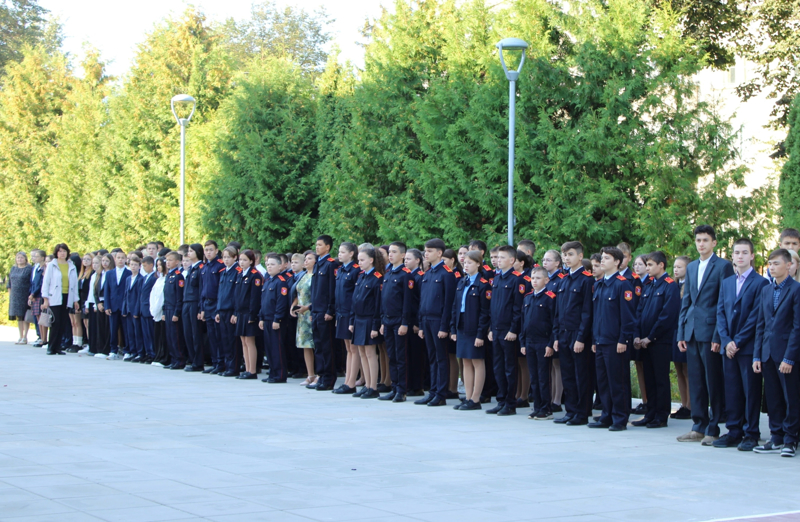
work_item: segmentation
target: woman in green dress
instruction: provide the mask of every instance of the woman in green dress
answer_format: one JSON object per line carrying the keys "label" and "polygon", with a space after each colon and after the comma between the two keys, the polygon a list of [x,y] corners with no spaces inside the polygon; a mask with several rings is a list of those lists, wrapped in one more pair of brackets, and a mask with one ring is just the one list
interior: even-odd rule
{"label": "woman in green dress", "polygon": [[308,377],[300,385],[316,384],[318,377],[315,373],[314,356],[314,345],[312,331],[312,321],[310,312],[311,296],[311,281],[317,259],[315,252],[307,251],[304,255],[303,265],[305,272],[295,285],[297,296],[292,304],[290,315],[297,318],[296,346],[303,351]]}

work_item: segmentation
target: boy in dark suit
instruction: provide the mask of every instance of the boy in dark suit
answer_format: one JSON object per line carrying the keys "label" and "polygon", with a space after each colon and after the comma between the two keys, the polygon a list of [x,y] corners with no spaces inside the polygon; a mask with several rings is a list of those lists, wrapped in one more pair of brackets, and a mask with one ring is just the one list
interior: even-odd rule
{"label": "boy in dark suit", "polygon": [[[679,442],[699,442],[708,447],[719,438],[719,424],[724,407],[724,386],[719,334],[716,328],[718,299],[722,280],[733,275],[733,268],[729,262],[718,257],[713,251],[717,244],[714,228],[708,225],[700,225],[694,229],[695,242],[700,258],[691,262],[687,269],[677,336],[679,350],[687,355],[693,425],[691,431],[678,437]],[[709,402],[711,407],[711,416],[709,416]]]}
{"label": "boy in dark suit", "polygon": [[[144,360],[140,361],[144,364],[149,364],[153,362],[155,358],[155,325],[154,318],[150,309],[150,297],[157,278],[155,273],[154,258],[150,256],[146,256],[142,262],[142,270],[140,274],[142,279],[140,294],[140,312],[142,331],[142,342],[144,349]],[[147,246],[151,245],[156,246],[152,243]]]}
{"label": "boy in dark suit", "polygon": [[753,361],[754,372],[763,374],[765,392],[769,414],[771,440],[753,450],[757,453],[779,453],[784,457],[795,457],[800,423],[800,388],[798,374],[793,368],[800,349],[800,284],[788,276],[792,257],[786,249],[777,249],[769,255],[769,267],[774,283],[763,287],[758,315]]}
{"label": "boy in dark suit", "polygon": [[122,315],[126,324],[126,355],[124,360],[131,362],[140,362],[144,356],[144,348],[140,313],[141,278],[139,275],[139,271],[141,264],[140,258],[134,255],[130,258],[128,263],[131,274],[125,284],[125,297],[122,309]]}
{"label": "boy in dark suit", "polygon": [[758,444],[762,381],[761,374],[755,373],[752,366],[757,320],[762,290],[769,282],[753,270],[754,248],[750,239],[743,238],[736,241],[733,248],[733,264],[737,274],[723,280],[717,311],[717,327],[723,351],[723,368],[725,384],[725,395],[728,433],[713,443],[714,447],[724,448],[735,447],[742,451],[752,451]]}
{"label": "boy in dark suit", "polygon": [[127,283],[131,273],[125,265],[127,258],[126,253],[120,250],[114,253],[115,269],[106,273],[106,280],[104,290],[104,302],[105,312],[109,317],[109,335],[110,353],[107,360],[116,360],[121,358],[117,353],[119,349],[118,343],[120,336],[125,340],[125,322],[122,317],[122,311]]}

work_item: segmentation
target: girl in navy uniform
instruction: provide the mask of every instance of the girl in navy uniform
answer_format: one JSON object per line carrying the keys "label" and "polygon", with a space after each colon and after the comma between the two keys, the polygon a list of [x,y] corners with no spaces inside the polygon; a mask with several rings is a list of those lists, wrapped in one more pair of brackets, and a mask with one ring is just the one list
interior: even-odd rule
{"label": "girl in navy uniform", "polygon": [[[520,351],[518,355],[518,376],[516,397],[517,399],[517,407],[521,408],[529,406],[529,399],[531,395],[531,379],[527,364],[527,359],[521,349],[525,347],[520,343]],[[524,251],[519,249],[517,251],[517,258],[514,264],[514,269],[523,275],[523,283],[525,287],[525,296],[532,290],[531,271],[533,267],[533,258]]]}
{"label": "girl in navy uniform", "polygon": [[482,410],[480,398],[485,380],[485,351],[484,346],[490,323],[491,284],[478,272],[483,260],[479,251],[470,251],[465,254],[464,265],[465,275],[458,280],[451,318],[451,338],[456,344],[457,356],[463,363],[463,371],[466,397],[464,402],[453,408],[460,410]]}
{"label": "girl in navy uniform", "polygon": [[261,293],[263,286],[263,278],[260,273],[255,267],[256,256],[252,249],[243,250],[239,257],[239,265],[242,270],[237,276],[234,298],[234,312],[230,320],[235,326],[235,335],[241,337],[246,371],[238,376],[239,379],[257,379],[257,351],[255,340],[261,301]]}
{"label": "girl in navy uniform", "polygon": [[[448,339],[449,380],[447,398],[458,399],[458,384],[459,374],[463,374],[463,364],[458,358],[456,354],[456,343]],[[453,272],[456,278],[457,284],[465,274],[462,266],[455,251],[451,249],[445,249],[442,257],[444,262]]]}
{"label": "girl in navy uniform", "polygon": [[350,242],[342,242],[339,247],[338,259],[341,264],[336,273],[335,299],[336,311],[336,318],[335,337],[344,341],[346,352],[346,369],[345,382],[332,392],[338,394],[352,394],[356,392],[356,382],[360,368],[360,357],[358,348],[352,344],[352,333],[350,329],[350,315],[354,289],[360,270],[359,266],[354,260],[357,254],[357,248],[355,244]]}
{"label": "girl in navy uniform", "polygon": [[383,275],[378,270],[386,265],[381,251],[368,244],[360,246],[358,257],[359,264],[362,269],[355,286],[349,324],[349,328],[353,335],[352,344],[358,348],[361,360],[361,365],[365,380],[365,386],[353,396],[369,399],[377,398],[380,394],[377,390],[377,382],[379,363],[375,347],[381,340],[379,333],[381,315],[380,310]]}
{"label": "girl in navy uniform", "polygon": [[215,315],[214,319],[220,328],[220,339],[224,370],[219,373],[225,377],[235,377],[239,375],[241,360],[241,350],[237,348],[236,328],[231,319],[235,306],[235,292],[237,279],[242,270],[236,260],[238,256],[237,251],[234,247],[229,246],[222,251],[222,259],[225,269],[220,275]]}
{"label": "girl in navy uniform", "polygon": [[409,280],[409,284],[412,291],[410,294],[409,315],[412,319],[412,324],[408,325],[414,332],[408,334],[408,364],[407,368],[408,376],[408,390],[406,396],[411,397],[424,395],[424,383],[426,379],[426,369],[428,368],[427,353],[424,342],[419,336],[418,316],[420,296],[420,283],[424,273],[421,269],[423,258],[421,251],[417,249],[407,249],[403,264],[412,271],[412,276]]}
{"label": "girl in navy uniform", "polygon": [[[632,267],[632,274],[634,285],[635,296],[633,300],[636,304],[634,309],[635,313],[639,309],[638,302],[644,288],[649,282],[646,260],[645,256],[639,255],[634,259]],[[642,414],[647,413],[646,405],[647,401],[646,389],[644,377],[643,354],[640,349],[629,350],[631,354],[631,360],[635,361],[635,365],[642,402],[633,409],[631,413]]]}

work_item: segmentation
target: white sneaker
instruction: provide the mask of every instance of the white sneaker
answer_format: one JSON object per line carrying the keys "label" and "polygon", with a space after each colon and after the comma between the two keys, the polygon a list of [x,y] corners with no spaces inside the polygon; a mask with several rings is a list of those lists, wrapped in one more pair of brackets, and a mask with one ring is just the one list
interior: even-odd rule
{"label": "white sneaker", "polygon": [[98,353],[93,356],[96,358],[105,358],[108,357],[104,354],[102,353]]}
{"label": "white sneaker", "polygon": [[133,356],[132,355],[128,353],[129,354],[125,354],[123,358],[123,361],[126,361],[133,358]]}
{"label": "white sneaker", "polygon": [[87,354],[89,353],[89,349],[88,345],[85,345],[82,349],[77,352],[77,353],[82,354]]}
{"label": "white sneaker", "polygon": [[463,381],[459,378],[457,389],[457,392],[460,394],[465,394],[466,392],[465,387]]}
{"label": "white sneaker", "polygon": [[40,347],[45,350],[49,350],[49,344],[44,344]]}
{"label": "white sneaker", "polygon": [[165,366],[162,363],[155,361],[151,363],[151,366],[154,366],[163,368]]}
{"label": "white sneaker", "polygon": [[110,353],[106,358],[106,360],[120,360],[121,358],[118,354],[114,353]]}

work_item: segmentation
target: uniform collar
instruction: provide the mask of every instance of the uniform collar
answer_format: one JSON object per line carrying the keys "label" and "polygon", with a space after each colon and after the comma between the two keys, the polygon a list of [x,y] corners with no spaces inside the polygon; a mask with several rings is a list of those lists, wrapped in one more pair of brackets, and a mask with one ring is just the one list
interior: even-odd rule
{"label": "uniform collar", "polygon": [[405,265],[402,263],[396,267],[393,266],[392,269],[392,273],[397,272],[405,268]]}

